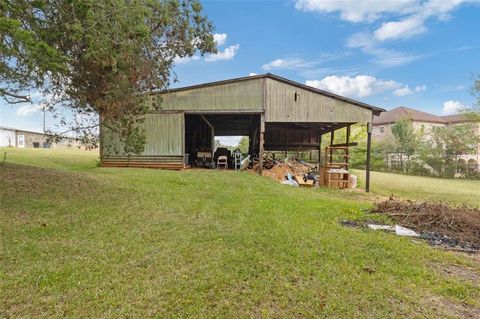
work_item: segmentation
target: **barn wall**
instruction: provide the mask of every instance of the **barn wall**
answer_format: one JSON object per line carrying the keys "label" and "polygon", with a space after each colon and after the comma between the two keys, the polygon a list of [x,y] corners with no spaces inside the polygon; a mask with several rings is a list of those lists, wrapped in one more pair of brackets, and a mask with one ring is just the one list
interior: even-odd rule
{"label": "barn wall", "polygon": [[142,155],[165,155],[169,156],[176,155],[183,155],[184,133],[184,113],[179,113],[177,114],[147,114],[144,125],[146,136],[146,144],[145,149]]}
{"label": "barn wall", "polygon": [[[266,101],[265,122],[362,122],[371,122],[372,114],[371,110],[316,93],[281,82],[273,79],[267,78],[266,87],[267,97]],[[295,93],[297,93],[297,101],[295,101]]]}
{"label": "barn wall", "polygon": [[160,103],[160,110],[166,110],[199,111],[228,111],[232,112],[247,111],[262,111],[262,83],[263,79],[253,79],[211,86],[194,88],[190,89],[159,94],[162,100]]}
{"label": "barn wall", "polygon": [[[144,151],[140,156],[183,156],[184,132],[184,113],[170,113],[168,114],[147,114],[144,122],[141,126],[145,129],[146,141]],[[119,156],[125,156],[124,147],[119,138],[118,134],[106,127],[102,127],[102,154],[104,157]]]}

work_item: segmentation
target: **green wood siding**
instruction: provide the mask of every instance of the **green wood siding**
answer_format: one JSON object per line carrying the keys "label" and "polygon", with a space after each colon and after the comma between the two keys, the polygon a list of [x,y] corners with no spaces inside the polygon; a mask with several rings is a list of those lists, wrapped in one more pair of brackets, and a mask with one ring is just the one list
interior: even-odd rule
{"label": "green wood siding", "polygon": [[[144,151],[140,156],[154,156],[158,155],[167,156],[183,156],[184,132],[184,113],[171,113],[169,114],[147,114],[144,122],[141,126],[145,129],[146,141]],[[117,156],[125,156],[124,147],[119,138],[117,133],[105,127],[102,127],[102,156],[106,157]]]}
{"label": "green wood siding", "polygon": [[148,114],[144,123],[146,138],[146,142],[145,149],[142,155],[183,155],[184,133],[184,113],[179,113],[177,114]]}
{"label": "green wood siding", "polygon": [[227,111],[231,112],[248,110],[257,111],[262,110],[262,79],[253,79],[205,87],[194,88],[186,90],[177,91],[159,94],[162,99],[160,106],[161,110],[203,111]]}
{"label": "green wood siding", "polygon": [[[345,102],[284,83],[271,79],[267,79],[266,88],[267,96],[266,100],[265,121],[270,122],[367,122],[371,121],[372,117],[372,111],[368,109]],[[295,93],[297,93],[297,101],[295,101]]]}

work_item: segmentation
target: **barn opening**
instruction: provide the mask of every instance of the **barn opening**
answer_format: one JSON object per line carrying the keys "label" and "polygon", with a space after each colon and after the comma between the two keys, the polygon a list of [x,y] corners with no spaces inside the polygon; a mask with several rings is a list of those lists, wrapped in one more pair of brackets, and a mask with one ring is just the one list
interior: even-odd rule
{"label": "barn opening", "polygon": [[[186,161],[190,167],[214,167],[218,160],[218,156],[225,156],[228,150],[217,150],[215,146],[216,137],[225,136],[248,136],[249,141],[248,154],[254,157],[258,155],[259,151],[259,141],[260,115],[255,113],[239,114],[223,114],[201,113],[199,114],[185,114],[185,147]],[[230,163],[232,159],[231,154],[228,154],[228,159]],[[231,162],[229,167],[233,166]]]}

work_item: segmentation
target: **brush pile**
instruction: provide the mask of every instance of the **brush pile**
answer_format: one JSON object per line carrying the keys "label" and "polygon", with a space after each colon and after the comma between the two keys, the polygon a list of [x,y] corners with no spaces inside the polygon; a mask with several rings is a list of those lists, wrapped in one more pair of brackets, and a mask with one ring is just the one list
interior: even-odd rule
{"label": "brush pile", "polygon": [[454,207],[449,206],[443,203],[418,202],[398,200],[392,197],[390,199],[382,202],[376,203],[372,212],[385,214],[389,216],[400,225],[410,228],[422,234],[422,237],[436,245],[458,246],[467,249],[480,250],[480,209],[465,206],[465,205]]}

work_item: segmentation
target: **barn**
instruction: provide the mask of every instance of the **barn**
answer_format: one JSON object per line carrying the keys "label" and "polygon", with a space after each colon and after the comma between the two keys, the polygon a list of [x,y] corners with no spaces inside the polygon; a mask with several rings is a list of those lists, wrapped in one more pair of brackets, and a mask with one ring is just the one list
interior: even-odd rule
{"label": "barn", "polygon": [[198,155],[211,152],[213,157],[215,136],[249,136],[249,154],[262,160],[264,151],[313,150],[321,150],[322,135],[358,123],[368,123],[368,134],[370,142],[372,120],[374,115],[379,115],[383,109],[325,91],[301,84],[279,76],[268,73],[264,74],[226,80],[167,90],[157,93],[161,98],[161,103],[148,114],[143,124],[146,136],[146,144],[142,154],[125,154],[123,146],[114,132],[106,127],[101,127],[101,165],[113,167],[123,166],[180,169],[188,167],[189,162]]}

